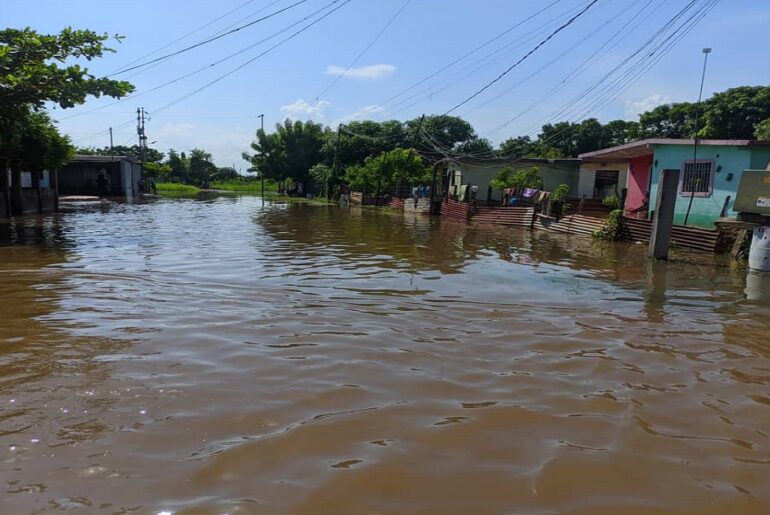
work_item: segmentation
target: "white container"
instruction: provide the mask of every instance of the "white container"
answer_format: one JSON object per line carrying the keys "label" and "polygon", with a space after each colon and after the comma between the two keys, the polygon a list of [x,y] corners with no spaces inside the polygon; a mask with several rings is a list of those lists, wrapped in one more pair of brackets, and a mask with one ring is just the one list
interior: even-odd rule
{"label": "white container", "polygon": [[752,240],[749,253],[749,267],[754,270],[761,271],[770,272],[770,227],[764,226],[754,228]]}

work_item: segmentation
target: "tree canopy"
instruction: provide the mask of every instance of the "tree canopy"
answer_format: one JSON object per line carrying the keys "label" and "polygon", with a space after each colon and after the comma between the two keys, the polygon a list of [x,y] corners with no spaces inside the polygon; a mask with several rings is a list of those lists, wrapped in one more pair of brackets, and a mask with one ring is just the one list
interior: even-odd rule
{"label": "tree canopy", "polygon": [[102,96],[121,97],[134,90],[129,82],[96,77],[79,64],[67,64],[70,59],[94,60],[113,50],[103,44],[111,37],[88,30],[63,29],[59,34],[41,34],[29,28],[21,29],[0,29],[0,156],[10,160],[14,166],[21,166],[29,169],[58,168],[69,160],[73,152],[69,139],[61,135],[44,108],[49,102],[65,109],[84,103],[89,96]]}
{"label": "tree canopy", "polygon": [[0,30],[0,117],[13,116],[14,112],[27,108],[40,109],[48,102],[56,103],[62,108],[69,108],[84,103],[89,95],[97,97],[104,95],[118,98],[132,92],[134,88],[129,82],[96,77],[78,64],[64,65],[69,58],[92,60],[101,57],[107,52],[114,52],[103,43],[110,39],[109,35],[87,30],[75,30],[69,27],[56,34],[41,34],[30,28]]}

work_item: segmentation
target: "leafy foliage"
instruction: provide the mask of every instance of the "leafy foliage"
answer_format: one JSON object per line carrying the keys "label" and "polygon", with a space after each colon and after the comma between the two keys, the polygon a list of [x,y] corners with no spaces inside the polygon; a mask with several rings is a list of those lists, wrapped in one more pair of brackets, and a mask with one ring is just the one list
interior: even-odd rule
{"label": "leafy foliage", "polygon": [[615,210],[621,208],[621,200],[615,195],[611,195],[606,197],[602,200],[602,205],[607,208]]}
{"label": "leafy foliage", "polygon": [[[93,155],[108,156],[112,155],[119,156],[126,156],[133,157],[140,160],[142,156],[142,151],[138,145],[128,146],[118,145],[111,148],[107,147],[98,148],[92,147],[82,147],[77,149],[76,153],[80,155]],[[159,163],[164,159],[164,154],[156,149],[147,146],[145,153],[145,163]]]}
{"label": "leafy foliage", "polygon": [[559,184],[551,193],[550,199],[553,201],[562,201],[567,198],[570,191],[569,185],[565,184]]}
{"label": "leafy foliage", "polygon": [[521,189],[528,188],[542,189],[543,185],[543,180],[538,176],[539,171],[538,167],[533,167],[518,169],[511,167],[505,167],[490,181],[490,185],[494,188],[498,189],[515,188]]}
{"label": "leafy foliage", "polygon": [[68,137],[61,135],[51,120],[47,113],[28,110],[0,129],[0,155],[8,159],[11,163],[29,171],[40,171],[46,169],[57,169],[64,163],[70,160],[74,152]]}
{"label": "leafy foliage", "polygon": [[84,103],[88,96],[102,96],[121,97],[133,91],[133,86],[128,82],[96,77],[78,64],[62,65],[70,58],[84,59],[90,61],[114,50],[103,45],[111,36],[88,30],[75,30],[69,27],[54,35],[41,34],[29,28],[19,30],[8,28],[0,31],[0,119],[13,117],[27,108],[40,109],[47,102],[57,103],[61,108],[69,108]]}
{"label": "leafy foliage", "polygon": [[770,140],[770,117],[760,122],[755,126],[755,138],[759,140]]}
{"label": "leafy foliage", "polygon": [[593,237],[599,239],[611,241],[619,239],[623,228],[622,223],[623,212],[620,208],[612,211],[604,222],[602,228],[598,229],[593,232]]}
{"label": "leafy foliage", "polygon": [[386,191],[396,186],[412,186],[429,181],[429,169],[414,149],[404,149],[398,148],[366,159],[364,164],[351,166],[346,170],[345,179],[353,189],[371,191]]}
{"label": "leafy foliage", "polygon": [[322,195],[327,195],[329,184],[331,180],[333,172],[332,168],[324,164],[320,163],[313,166],[310,170],[310,175],[316,183],[321,186]]}
{"label": "leafy foliage", "polygon": [[103,44],[110,37],[87,30],[64,29],[58,34],[50,35],[40,34],[29,28],[19,30],[8,28],[0,31],[0,155],[10,160],[12,166],[19,166],[28,170],[58,169],[70,159],[74,150],[68,138],[62,136],[43,108],[48,101],[57,104],[63,109],[84,103],[89,96],[103,96],[121,97],[134,89],[129,82],[94,77],[78,64],[64,65],[69,58],[92,60],[112,51]]}
{"label": "leafy foliage", "polygon": [[302,182],[307,181],[311,168],[322,160],[322,149],[326,140],[329,136],[330,130],[322,125],[309,121],[292,121],[288,119],[276,125],[276,131],[272,133],[267,133],[259,129],[256,134],[256,139],[251,145],[254,154],[244,153],[243,158],[252,164],[255,169],[269,179],[280,181],[290,178]]}

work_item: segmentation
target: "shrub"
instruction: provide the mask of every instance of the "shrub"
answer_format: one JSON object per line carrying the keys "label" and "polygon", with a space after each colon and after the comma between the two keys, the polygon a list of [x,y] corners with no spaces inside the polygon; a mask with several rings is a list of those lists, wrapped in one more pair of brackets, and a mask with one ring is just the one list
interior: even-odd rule
{"label": "shrub", "polygon": [[622,218],[623,212],[619,209],[614,209],[605,221],[602,228],[593,232],[593,237],[604,240],[613,241],[619,239],[622,231]]}
{"label": "shrub", "polygon": [[608,208],[613,210],[617,210],[621,208],[621,202],[619,198],[615,195],[611,195],[606,197],[602,200],[602,205]]}

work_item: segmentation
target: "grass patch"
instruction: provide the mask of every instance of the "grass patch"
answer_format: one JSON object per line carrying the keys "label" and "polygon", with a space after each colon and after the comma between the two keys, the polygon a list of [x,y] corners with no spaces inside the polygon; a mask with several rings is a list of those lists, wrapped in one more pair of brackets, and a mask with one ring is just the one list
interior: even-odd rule
{"label": "grass patch", "polygon": [[190,185],[179,183],[165,183],[161,182],[156,184],[157,192],[160,194],[168,193],[179,194],[197,194],[200,190],[197,186]]}
{"label": "grass patch", "polygon": [[[211,182],[211,188],[218,190],[249,193],[256,194],[261,193],[262,187],[260,181],[251,180],[247,181],[241,180],[230,180],[232,181]],[[278,187],[278,183],[271,181],[265,181],[265,193],[277,193]]]}
{"label": "grass patch", "polygon": [[173,198],[196,198],[200,192],[200,189],[196,186],[179,183],[160,182],[156,184],[157,194],[164,197]]}

